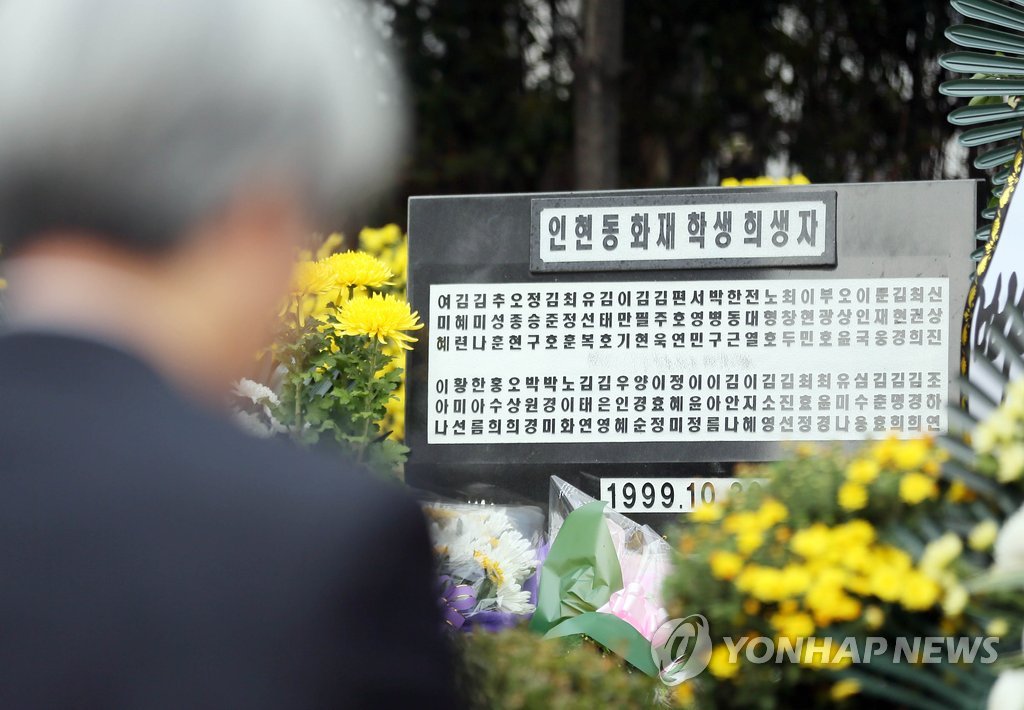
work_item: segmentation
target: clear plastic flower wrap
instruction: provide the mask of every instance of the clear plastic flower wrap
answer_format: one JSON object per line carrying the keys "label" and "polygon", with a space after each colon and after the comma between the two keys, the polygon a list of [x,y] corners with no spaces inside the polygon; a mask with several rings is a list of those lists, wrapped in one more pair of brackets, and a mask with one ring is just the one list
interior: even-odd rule
{"label": "clear plastic flower wrap", "polygon": [[539,569],[544,553],[543,512],[539,507],[522,505],[510,506],[433,500],[422,503],[428,519],[439,571],[439,594],[446,624],[455,629],[482,628],[496,631],[530,618],[535,608]]}

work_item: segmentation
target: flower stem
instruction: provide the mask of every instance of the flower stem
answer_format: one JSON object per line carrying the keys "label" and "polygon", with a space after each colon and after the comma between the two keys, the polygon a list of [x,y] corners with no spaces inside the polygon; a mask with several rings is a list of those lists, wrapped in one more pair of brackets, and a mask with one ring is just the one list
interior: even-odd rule
{"label": "flower stem", "polygon": [[375,398],[372,391],[375,384],[375,377],[378,367],[378,360],[380,353],[380,349],[378,341],[370,336],[371,348],[369,360],[369,370],[366,383],[367,392],[366,413],[368,415],[365,420],[364,429],[360,443],[357,459],[357,463],[362,463],[368,446],[368,442],[373,402]]}

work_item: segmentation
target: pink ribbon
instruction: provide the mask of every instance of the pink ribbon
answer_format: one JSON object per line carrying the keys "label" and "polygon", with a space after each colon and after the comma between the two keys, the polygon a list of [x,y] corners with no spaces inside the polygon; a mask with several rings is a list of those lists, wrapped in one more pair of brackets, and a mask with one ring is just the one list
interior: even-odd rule
{"label": "pink ribbon", "polygon": [[607,603],[596,611],[612,614],[632,625],[642,635],[649,640],[653,637],[654,633],[668,619],[668,614],[654,599],[650,598],[642,585],[636,582],[631,582],[622,589],[613,593]]}

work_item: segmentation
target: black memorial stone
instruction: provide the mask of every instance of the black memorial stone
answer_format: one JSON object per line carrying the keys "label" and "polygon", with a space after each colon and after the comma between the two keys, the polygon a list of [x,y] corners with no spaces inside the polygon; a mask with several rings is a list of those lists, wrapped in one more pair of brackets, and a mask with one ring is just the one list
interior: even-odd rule
{"label": "black memorial stone", "polygon": [[960,319],[968,285],[974,226],[975,184],[967,180],[739,189],[695,189],[621,192],[418,197],[409,200],[409,294],[426,326],[408,362],[407,481],[414,486],[460,497],[493,497],[494,488],[537,502],[547,501],[549,477],[556,474],[598,497],[606,479],[695,479],[699,482],[728,476],[733,463],[779,458],[784,442],[860,440],[902,428],[907,435],[945,429],[945,404],[958,371]]}

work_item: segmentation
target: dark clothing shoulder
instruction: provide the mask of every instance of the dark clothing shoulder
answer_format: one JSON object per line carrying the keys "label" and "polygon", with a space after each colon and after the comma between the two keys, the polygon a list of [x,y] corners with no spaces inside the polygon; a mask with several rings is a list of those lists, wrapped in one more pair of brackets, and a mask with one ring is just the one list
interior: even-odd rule
{"label": "dark clothing shoulder", "polygon": [[183,399],[143,363],[111,347],[73,338],[28,334],[0,337],[0,558],[5,578],[0,587],[0,707],[219,708],[391,707],[450,703],[450,661],[440,634],[427,529],[417,505],[396,487],[280,443],[255,439]]}

